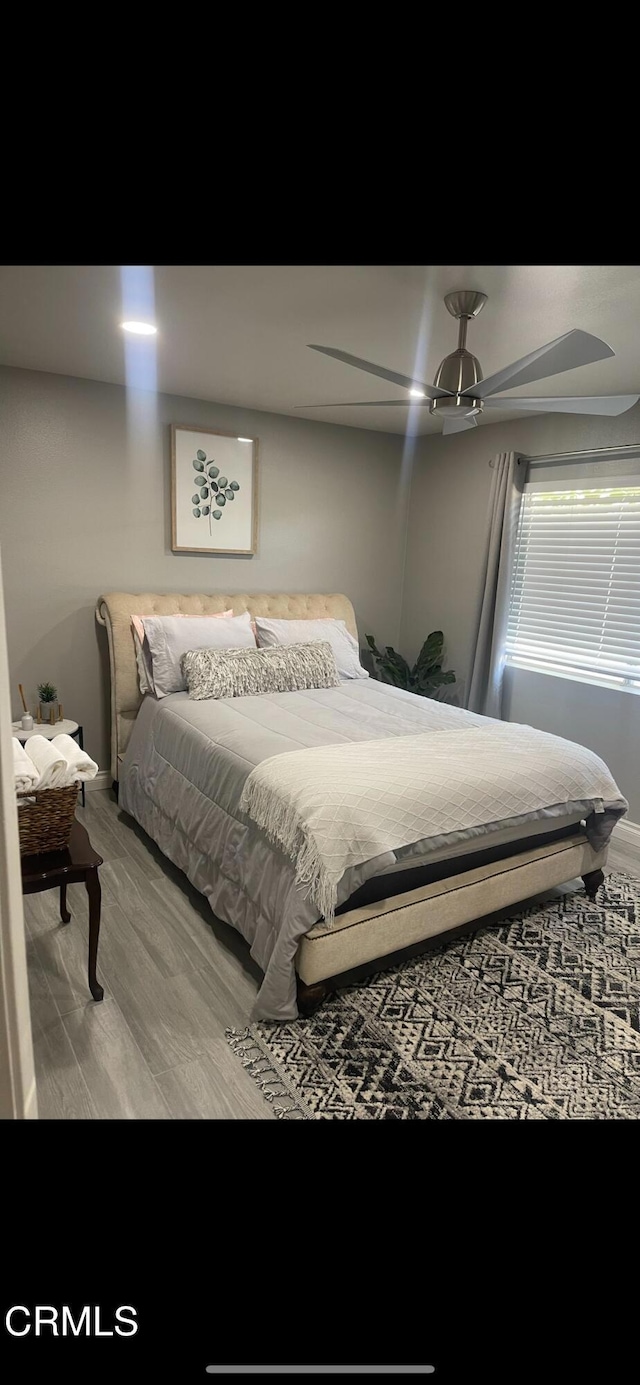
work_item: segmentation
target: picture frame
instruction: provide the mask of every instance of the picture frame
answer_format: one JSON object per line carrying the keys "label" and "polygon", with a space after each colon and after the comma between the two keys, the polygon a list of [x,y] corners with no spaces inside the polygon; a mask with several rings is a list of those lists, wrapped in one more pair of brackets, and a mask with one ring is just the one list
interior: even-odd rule
{"label": "picture frame", "polygon": [[240,556],[255,556],[257,552],[258,491],[258,437],[243,437],[221,430],[185,425],[171,424],[171,549],[175,553],[224,554]]}

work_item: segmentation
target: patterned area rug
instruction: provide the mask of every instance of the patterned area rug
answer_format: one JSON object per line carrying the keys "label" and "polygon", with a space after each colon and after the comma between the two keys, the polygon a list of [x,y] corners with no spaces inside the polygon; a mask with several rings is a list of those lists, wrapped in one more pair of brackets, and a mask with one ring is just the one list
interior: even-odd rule
{"label": "patterned area rug", "polygon": [[260,1022],[244,1032],[228,1031],[228,1041],[262,1089],[276,1116],[291,1119],[639,1119],[640,1111],[640,880],[612,871],[592,905],[581,889],[468,936],[335,993],[312,1017],[281,1025]]}

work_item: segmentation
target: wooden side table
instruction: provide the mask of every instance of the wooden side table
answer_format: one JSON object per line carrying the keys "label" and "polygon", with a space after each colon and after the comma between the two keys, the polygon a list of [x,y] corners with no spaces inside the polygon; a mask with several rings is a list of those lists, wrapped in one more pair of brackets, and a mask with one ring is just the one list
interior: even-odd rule
{"label": "wooden side table", "polygon": [[76,818],[73,825],[68,847],[63,850],[21,856],[22,878],[22,890],[25,895],[59,887],[60,891],[60,915],[63,923],[68,923],[71,917],[66,904],[67,884],[84,881],[89,901],[89,935],[88,978],[90,991],[95,1001],[102,1001],[104,994],[102,986],[98,983],[96,973],[101,907],[101,889],[98,872],[103,860],[92,848],[87,831]]}
{"label": "wooden side table", "polygon": [[[42,735],[46,739],[51,740],[59,734],[67,734],[77,740],[81,750],[84,750],[83,739],[83,726],[67,718],[52,724],[48,723],[38,724],[34,722],[34,729],[29,732],[23,732],[20,721],[12,723],[12,735],[24,745],[32,735]],[[85,782],[81,781],[81,790],[82,806],[85,807]]]}

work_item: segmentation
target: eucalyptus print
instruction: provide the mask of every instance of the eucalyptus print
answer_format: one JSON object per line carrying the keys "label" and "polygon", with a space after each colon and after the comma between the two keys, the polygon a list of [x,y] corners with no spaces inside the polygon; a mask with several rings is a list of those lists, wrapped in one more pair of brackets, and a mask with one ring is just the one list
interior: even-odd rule
{"label": "eucalyptus print", "polygon": [[212,533],[211,518],[217,521],[221,519],[223,510],[227,503],[232,502],[240,488],[239,483],[221,474],[213,459],[208,459],[204,450],[198,449],[192,464],[196,474],[194,480],[197,488],[190,499],[193,507],[192,512],[195,518],[208,517],[209,533]]}

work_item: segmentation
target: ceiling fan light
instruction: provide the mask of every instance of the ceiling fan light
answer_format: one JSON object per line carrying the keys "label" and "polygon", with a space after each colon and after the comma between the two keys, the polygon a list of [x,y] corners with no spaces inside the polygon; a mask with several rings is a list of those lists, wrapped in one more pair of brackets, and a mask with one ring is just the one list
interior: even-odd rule
{"label": "ceiling fan light", "polygon": [[451,397],[439,398],[433,401],[430,406],[430,413],[435,416],[446,418],[457,416],[478,416],[482,413],[483,407],[482,401],[470,395],[456,395]]}

